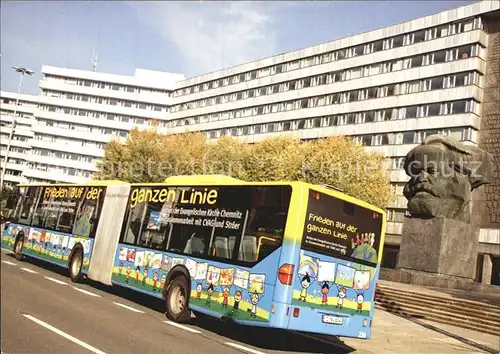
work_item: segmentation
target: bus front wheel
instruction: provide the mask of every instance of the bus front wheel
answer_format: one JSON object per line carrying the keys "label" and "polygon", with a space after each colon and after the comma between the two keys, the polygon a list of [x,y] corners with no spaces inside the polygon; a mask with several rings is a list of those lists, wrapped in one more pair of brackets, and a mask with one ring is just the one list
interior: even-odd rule
{"label": "bus front wheel", "polygon": [[69,267],[69,273],[70,277],[73,282],[79,282],[82,278],[83,255],[83,251],[81,247],[77,247],[74,251],[70,259],[70,261],[68,265]]}
{"label": "bus front wheel", "polygon": [[22,235],[18,235],[15,242],[13,250],[14,251],[14,255],[16,260],[21,261],[23,256],[22,251],[24,244],[24,236]]}
{"label": "bus front wheel", "polygon": [[190,311],[188,305],[189,298],[188,289],[188,284],[185,276],[176,276],[169,284],[165,295],[166,315],[167,318],[174,322],[181,322],[190,317]]}

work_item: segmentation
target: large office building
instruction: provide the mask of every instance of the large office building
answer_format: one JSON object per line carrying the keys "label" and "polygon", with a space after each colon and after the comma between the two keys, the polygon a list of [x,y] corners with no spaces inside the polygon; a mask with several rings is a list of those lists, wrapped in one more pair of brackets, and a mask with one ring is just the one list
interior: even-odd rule
{"label": "large office building", "polygon": [[[21,183],[25,183],[26,179],[23,173],[26,171],[28,164],[27,158],[31,148],[30,144],[33,137],[32,126],[34,119],[33,115],[36,109],[38,97],[33,95],[21,94],[18,97],[17,93],[1,91],[0,96],[0,168],[4,167],[5,158],[9,158],[5,167],[4,186],[9,187]],[[15,124],[9,149],[8,148],[9,137],[13,128],[14,122]],[[7,148],[9,152],[7,155]]]}
{"label": "large office building", "polygon": [[[103,145],[113,137],[125,136],[133,126],[150,126],[155,119],[161,121],[160,131],[171,133],[190,131],[204,132],[209,140],[228,134],[250,143],[286,133],[306,140],[335,135],[348,135],[368,149],[382,153],[390,158],[390,178],[396,197],[388,209],[384,266],[395,268],[407,202],[401,192],[408,178],[402,168],[405,154],[430,134],[452,135],[467,144],[479,146],[493,154],[496,165],[500,165],[499,95],[500,85],[500,3],[493,1],[482,1],[414,20],[187,79],[177,74],[155,73],[139,70],[131,77],[43,66],[44,77],[40,83],[41,93],[33,127],[32,148],[24,175],[30,181],[84,181],[96,170],[95,163],[103,154]],[[491,184],[483,188],[473,210],[475,220],[481,228],[477,280],[500,282],[500,175],[496,174]]]}
{"label": "large office building", "polygon": [[89,179],[96,170],[96,162],[103,157],[105,144],[112,139],[124,139],[133,127],[141,128],[150,127],[154,124],[163,125],[167,118],[175,82],[184,79],[183,75],[136,69],[134,77],[44,66],[42,68],[43,77],[39,84],[41,90],[32,128],[33,134],[27,168],[23,173],[28,182],[81,182]]}
{"label": "large office building", "polygon": [[[494,155],[496,164],[500,164],[499,125],[500,37],[500,3],[496,1],[482,1],[392,26],[356,35],[191,78],[178,83],[173,97],[168,126],[166,132],[198,131],[205,132],[208,139],[230,134],[250,143],[285,133],[304,139],[313,139],[333,135],[348,135],[371,150],[379,152],[391,158],[390,179],[397,197],[389,207],[384,266],[395,267],[407,202],[401,192],[408,178],[402,168],[405,154],[430,134],[441,134],[453,136],[466,143],[483,147]],[[478,204],[485,205],[481,213],[475,212],[482,227],[480,237],[482,254],[488,256],[479,262],[478,278],[482,277],[483,269],[486,282],[494,272],[500,281],[500,219],[498,200],[500,193],[500,183],[498,175]]]}

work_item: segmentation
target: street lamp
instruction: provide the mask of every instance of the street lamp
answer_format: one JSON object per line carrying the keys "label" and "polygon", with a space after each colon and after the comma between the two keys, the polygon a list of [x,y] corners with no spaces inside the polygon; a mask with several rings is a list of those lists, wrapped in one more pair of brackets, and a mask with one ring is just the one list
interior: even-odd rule
{"label": "street lamp", "polygon": [[18,108],[21,91],[25,74],[30,76],[34,74],[32,70],[22,67],[18,67],[14,66],[13,69],[17,72],[21,74],[20,82],[18,89],[16,102],[13,115],[13,121],[8,140],[6,154],[2,169],[2,172],[0,178],[0,191],[3,191],[3,186],[6,169],[10,151],[10,147],[12,139],[13,134],[16,126],[16,122],[17,108]]}

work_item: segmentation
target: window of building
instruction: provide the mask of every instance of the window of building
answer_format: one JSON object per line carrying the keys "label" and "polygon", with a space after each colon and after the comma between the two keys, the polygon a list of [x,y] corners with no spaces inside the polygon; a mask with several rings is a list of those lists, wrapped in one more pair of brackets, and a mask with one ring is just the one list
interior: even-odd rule
{"label": "window of building", "polygon": [[461,114],[466,113],[467,109],[467,106],[466,101],[462,100],[463,101],[457,101],[453,102],[452,114]]}
{"label": "window of building", "polygon": [[413,144],[414,142],[414,132],[412,131],[408,131],[410,132],[403,132],[403,137],[402,144]]}
{"label": "window of building", "polygon": [[406,119],[416,118],[417,116],[418,106],[409,106],[411,107],[406,107]]}
{"label": "window of building", "polygon": [[428,108],[426,116],[431,116],[429,117],[441,115],[440,114],[441,104],[439,103],[435,103],[427,106]]}
{"label": "window of building", "polygon": [[440,89],[444,88],[444,77],[440,76],[442,77],[436,77],[431,79],[431,85],[430,89],[433,90]]}

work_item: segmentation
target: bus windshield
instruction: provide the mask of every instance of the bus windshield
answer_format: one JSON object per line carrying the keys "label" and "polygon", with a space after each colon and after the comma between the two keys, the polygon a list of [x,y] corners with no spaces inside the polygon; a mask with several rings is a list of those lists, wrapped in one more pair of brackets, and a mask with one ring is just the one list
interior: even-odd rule
{"label": "bus windshield", "polygon": [[302,249],[308,250],[366,265],[376,267],[379,260],[379,252],[383,218],[381,213],[372,210],[326,194],[311,190],[310,191],[302,242]]}

